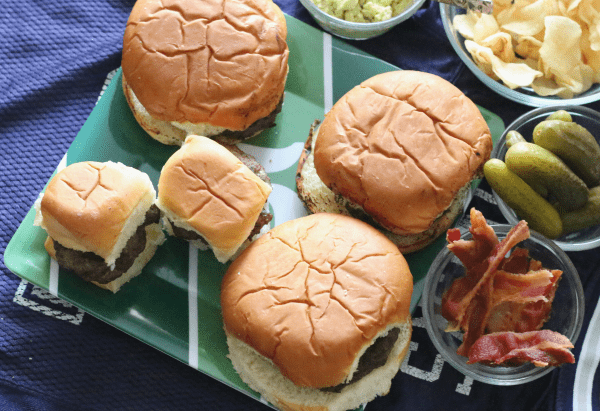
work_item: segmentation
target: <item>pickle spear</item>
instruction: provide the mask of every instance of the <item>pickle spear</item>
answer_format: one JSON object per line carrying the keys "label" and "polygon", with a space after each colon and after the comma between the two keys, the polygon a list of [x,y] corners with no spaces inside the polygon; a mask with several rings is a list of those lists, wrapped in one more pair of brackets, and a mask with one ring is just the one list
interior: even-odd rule
{"label": "pickle spear", "polygon": [[528,185],[524,180],[514,173],[510,171],[504,162],[498,159],[489,159],[484,166],[484,175],[493,190],[514,210],[518,217],[525,220],[532,229],[551,239],[558,238],[562,232],[562,222],[558,211],[547,201]]}

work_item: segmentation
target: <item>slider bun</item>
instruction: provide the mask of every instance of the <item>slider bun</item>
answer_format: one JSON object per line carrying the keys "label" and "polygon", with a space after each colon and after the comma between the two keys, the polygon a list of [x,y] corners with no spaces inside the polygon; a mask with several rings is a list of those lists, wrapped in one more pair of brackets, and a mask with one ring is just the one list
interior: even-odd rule
{"label": "slider bun", "polygon": [[436,75],[414,71],[394,71],[374,76],[352,89],[337,102],[326,116],[319,129],[314,151],[314,166],[319,177],[328,188],[348,200],[353,207],[361,209],[380,225],[395,234],[406,235],[421,233],[429,229],[436,220],[454,202],[457,195],[474,178],[480,176],[483,165],[491,153],[492,141],[489,129],[477,106],[456,87]]}
{"label": "slider bun", "polygon": [[[122,67],[125,93],[137,118],[148,115],[156,121],[175,122],[184,128],[202,127],[194,130],[207,136],[212,126],[216,130],[244,130],[257,120],[267,116],[275,110],[283,95],[288,68],[287,28],[283,12],[270,0],[218,0],[214,1],[176,0],[138,0],[132,10],[126,26],[123,42]],[[181,144],[183,138],[172,136]],[[143,110],[132,103],[138,101]]]}
{"label": "slider bun", "polygon": [[49,183],[43,195],[36,203],[37,213],[35,223],[45,229],[50,237],[65,247],[84,252],[92,252],[102,257],[110,267],[118,257],[129,239],[144,221],[146,213],[155,201],[156,193],[151,181],[145,173],[120,163],[87,161],[72,164],[56,174]]}
{"label": "slider bun", "polygon": [[182,147],[173,154],[163,166],[159,180],[157,205],[171,224],[196,233],[206,240],[220,262],[224,262],[230,259],[250,235],[272,189],[270,185],[264,182],[224,146],[206,137],[189,135]]}
{"label": "slider bun", "polygon": [[[276,396],[282,399],[275,404],[302,402],[302,392],[320,394],[319,389],[351,381],[361,356],[375,340],[393,328],[400,328],[400,343],[395,345],[386,365],[377,369],[385,374],[385,384],[379,381],[367,397],[358,399],[366,402],[374,396],[387,393],[390,378],[396,373],[410,341],[410,304],[413,286],[411,273],[405,259],[392,242],[371,226],[351,217],[335,214],[319,213],[286,222],[277,226],[252,243],[230,266],[223,279],[221,293],[221,305],[232,361],[243,379],[273,401]],[[273,382],[273,389],[266,392],[263,376],[257,374],[258,369],[268,369],[265,364],[272,364],[283,377]],[[276,393],[282,380],[294,393]],[[255,366],[252,358],[263,357],[263,361]],[[333,393],[327,393],[326,398],[339,398]],[[298,403],[289,409],[300,409]],[[351,385],[361,384],[362,379]],[[248,357],[253,350],[257,353]]]}

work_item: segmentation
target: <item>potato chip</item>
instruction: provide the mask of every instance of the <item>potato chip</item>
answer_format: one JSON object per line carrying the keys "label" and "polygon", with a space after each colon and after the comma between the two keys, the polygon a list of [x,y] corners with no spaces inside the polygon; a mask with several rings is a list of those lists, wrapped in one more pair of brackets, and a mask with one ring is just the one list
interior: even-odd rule
{"label": "potato chip", "polygon": [[495,18],[491,15],[485,14],[481,14],[479,18],[476,22],[474,28],[474,34],[473,41],[474,41],[480,44],[484,40],[489,37],[499,32],[499,26]]}
{"label": "potato chip", "polygon": [[536,77],[542,76],[541,72],[533,69],[523,62],[512,63],[503,61],[495,55],[489,47],[485,47],[478,44],[473,41],[465,40],[465,46],[472,56],[476,64],[486,67],[485,73],[493,72],[497,78],[501,79],[505,85],[512,89],[531,85],[531,84]]}
{"label": "potato chip", "polygon": [[514,50],[516,54],[523,58],[528,58],[536,60],[540,59],[539,58],[539,51],[542,45],[542,41],[539,40],[534,37],[530,36],[519,36],[516,41],[516,44]]}
{"label": "potato chip", "polygon": [[455,16],[454,25],[457,31],[465,38],[479,43],[486,38],[494,34],[499,32],[499,27],[494,17],[489,15],[470,11],[465,14]]}
{"label": "potato chip", "polygon": [[510,34],[502,32],[497,32],[486,38],[478,43],[482,46],[490,48],[494,54],[496,56],[500,59],[505,62],[513,62],[516,58],[514,50],[513,51],[512,37]]}
{"label": "potato chip", "polygon": [[549,16],[545,18],[545,32],[544,41],[539,51],[540,55],[539,65],[540,69],[547,78],[554,79],[558,86],[564,86],[576,94],[585,91],[591,87],[593,78],[593,72],[590,67],[583,63],[580,42],[582,30],[578,23],[566,17],[560,16]]}
{"label": "potato chip", "polygon": [[530,36],[534,36],[544,30],[544,17],[550,15],[555,15],[559,13],[558,4],[556,0],[538,0],[531,2],[527,0],[515,0],[514,4],[509,8],[497,16],[498,23],[503,30],[519,35]]}
{"label": "potato chip", "polygon": [[461,34],[464,38],[469,40],[473,40],[474,36],[474,32],[475,24],[478,18],[476,14],[470,11],[465,14],[459,14],[454,17],[453,24],[457,32]]}

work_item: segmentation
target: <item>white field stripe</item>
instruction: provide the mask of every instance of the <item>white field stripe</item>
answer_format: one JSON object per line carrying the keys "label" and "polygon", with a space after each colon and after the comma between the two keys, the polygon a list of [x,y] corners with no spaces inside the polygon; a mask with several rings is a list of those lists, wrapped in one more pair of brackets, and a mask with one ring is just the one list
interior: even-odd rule
{"label": "white field stripe", "polygon": [[188,290],[189,332],[189,348],[188,361],[189,365],[195,369],[198,369],[198,311],[197,296],[198,274],[198,251],[196,247],[191,244],[189,246]]}
{"label": "white field stripe", "polygon": [[325,114],[331,109],[333,104],[332,76],[332,38],[331,34],[323,32],[323,61],[324,73],[323,71],[324,79],[324,112]]}
{"label": "white field stripe", "polygon": [[59,266],[56,260],[52,258],[50,260],[50,270],[49,283],[49,287],[48,291],[54,296],[58,296],[59,271]]}
{"label": "white field stripe", "polygon": [[574,382],[573,403],[573,411],[592,411],[592,396],[594,375],[599,365],[600,359],[600,301],[595,310],[589,325],[587,331],[582,347],[580,358],[577,359],[577,368]]}
{"label": "white field stripe", "polygon": [[[59,272],[59,266],[57,262],[52,258],[50,258],[49,287],[48,291],[53,295],[58,297]],[[61,171],[67,167],[67,153],[65,153],[57,167],[57,173]]]}

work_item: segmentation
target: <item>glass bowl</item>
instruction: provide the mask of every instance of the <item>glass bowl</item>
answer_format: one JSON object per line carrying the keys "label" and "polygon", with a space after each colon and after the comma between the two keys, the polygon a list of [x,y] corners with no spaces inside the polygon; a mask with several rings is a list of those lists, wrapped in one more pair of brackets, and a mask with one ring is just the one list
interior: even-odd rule
{"label": "glass bowl", "polygon": [[452,46],[460,58],[473,73],[478,78],[489,88],[506,98],[519,103],[534,107],[563,104],[585,104],[596,101],[600,99],[600,84],[594,84],[589,90],[570,99],[565,99],[554,96],[540,96],[534,92],[532,88],[523,88],[511,89],[500,82],[492,79],[480,69],[474,62],[464,45],[464,38],[456,30],[453,26],[454,16],[458,14],[464,14],[466,11],[457,7],[441,3],[440,7],[441,19],[447,36]]}
{"label": "glass bowl", "polygon": [[[463,276],[465,272],[464,266],[445,246],[433,262],[425,279],[422,303],[425,325],[430,338],[444,359],[463,374],[483,383],[506,386],[526,383],[541,377],[557,367],[539,367],[529,364],[511,367],[503,366],[489,366],[481,363],[467,364],[467,357],[459,356],[456,352],[462,341],[462,332],[444,332],[447,322],[441,313],[442,296],[456,278]],[[532,257],[542,262],[544,268],[562,270],[563,274],[557,288],[550,318],[543,327],[563,334],[574,344],[578,337],[582,326],[584,314],[584,292],[576,269],[565,252],[548,239],[531,230],[531,237],[517,246],[527,248]],[[491,225],[499,239],[504,238],[513,225]],[[465,231],[460,238],[469,240],[471,236],[470,231]]]}
{"label": "glass bowl", "polygon": [[[506,134],[511,130],[517,130],[527,141],[532,141],[532,134],[535,126],[553,112],[559,110],[565,110],[571,114],[573,121],[588,129],[600,143],[600,113],[587,107],[563,105],[564,106],[557,106],[541,107],[530,111],[518,118],[507,127],[493,150],[491,156],[498,159],[503,160],[507,149],[505,142]],[[580,231],[568,234],[555,240],[556,244],[565,251],[582,251],[600,246],[600,224]],[[501,212],[509,224],[516,224],[519,220],[515,212],[492,190],[493,195],[499,207]]]}
{"label": "glass bowl", "polygon": [[414,0],[399,14],[387,20],[370,23],[360,23],[347,21],[333,16],[320,9],[310,0],[300,0],[301,4],[305,7],[319,25],[325,30],[339,37],[354,40],[364,40],[384,34],[398,24],[408,19],[421,7],[425,0]]}

